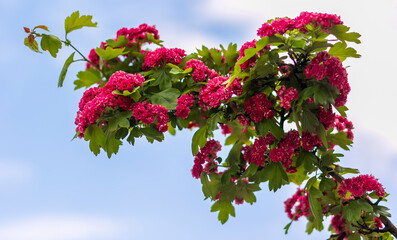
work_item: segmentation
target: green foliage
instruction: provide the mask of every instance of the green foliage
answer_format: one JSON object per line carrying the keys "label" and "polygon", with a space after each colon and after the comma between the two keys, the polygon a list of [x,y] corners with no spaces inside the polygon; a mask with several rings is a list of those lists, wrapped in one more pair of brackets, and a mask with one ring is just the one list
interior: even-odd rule
{"label": "green foliage", "polygon": [[96,125],[90,125],[86,130],[84,135],[84,139],[87,141],[90,141],[89,146],[91,151],[96,155],[98,155],[100,152],[100,148],[104,146],[106,146],[106,141],[107,143],[106,137],[102,129]]}
{"label": "green foliage", "polygon": [[347,32],[351,29],[349,27],[339,24],[341,25],[336,25],[331,28],[330,33],[331,34],[332,34],[340,40],[344,42],[345,41],[353,42],[357,43],[361,43],[360,39],[359,41],[360,34],[353,32]]}
{"label": "green foliage", "polygon": [[55,59],[58,52],[58,50],[62,48],[62,43],[60,39],[57,36],[53,35],[42,34],[41,45],[41,49],[42,47],[43,51],[49,51],[52,57],[53,56]]}
{"label": "green foliage", "polygon": [[356,53],[358,52],[355,49],[351,48],[347,48],[347,44],[344,42],[339,42],[334,45],[334,46],[330,48],[329,53],[332,56],[340,57],[338,58],[342,61],[344,61],[347,57],[351,57],[358,58],[362,56]]}
{"label": "green foliage", "polygon": [[30,38],[26,37],[24,40],[24,45],[28,47],[30,47],[28,48],[35,52],[41,53],[38,47],[38,45],[37,41],[33,39],[32,41],[28,39]]}
{"label": "green foliage", "polygon": [[207,126],[206,126],[199,128],[194,135],[192,139],[192,152],[193,156],[196,155],[199,151],[199,147],[203,148],[207,141]]}
{"label": "green foliage", "polygon": [[66,60],[60,74],[58,82],[58,87],[62,87],[63,85],[64,80],[66,76],[66,74],[70,65],[70,64],[74,62],[74,56],[75,52],[73,52]]}
{"label": "green foliage", "polygon": [[152,103],[164,106],[166,109],[170,110],[174,110],[177,105],[177,99],[180,95],[180,91],[177,89],[173,88],[169,88],[165,90],[164,90],[153,95],[150,97]]}
{"label": "green foliage", "polygon": [[70,16],[65,19],[65,33],[66,35],[71,32],[75,30],[80,29],[84,27],[97,27],[97,23],[95,22],[94,24],[92,21],[92,16],[86,15],[82,15],[81,17],[79,11],[75,11],[77,12],[73,12]]}
{"label": "green foliage", "polygon": [[97,48],[96,47],[95,51],[100,57],[106,61],[108,61],[113,59],[119,56],[127,53],[124,48],[113,48],[109,46],[105,48],[107,49]]}
{"label": "green foliage", "polygon": [[94,84],[100,82],[102,78],[101,77],[100,72],[97,71],[92,68],[90,68],[85,71],[80,71],[77,75],[78,79],[74,81],[75,86],[75,90],[81,88],[88,88]]}
{"label": "green foliage", "polygon": [[233,205],[228,201],[223,201],[219,200],[213,204],[211,208],[211,212],[215,212],[219,211],[218,217],[219,221],[223,224],[229,219],[229,215],[235,217],[235,209]]}

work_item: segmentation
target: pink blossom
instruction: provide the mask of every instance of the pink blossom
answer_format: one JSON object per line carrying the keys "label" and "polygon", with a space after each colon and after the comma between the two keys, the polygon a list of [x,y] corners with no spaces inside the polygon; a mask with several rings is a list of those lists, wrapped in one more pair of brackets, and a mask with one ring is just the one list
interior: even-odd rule
{"label": "pink blossom", "polygon": [[192,67],[193,71],[192,77],[195,82],[198,82],[205,81],[206,77],[214,78],[215,77],[220,76],[214,70],[210,70],[202,61],[196,59],[192,59],[186,62],[185,70]]}
{"label": "pink blossom", "polygon": [[150,124],[154,122],[155,121],[157,121],[156,129],[160,132],[164,132],[168,130],[168,110],[162,106],[161,105],[157,105],[146,102],[137,102],[139,103],[134,103],[132,106],[133,116],[137,121],[141,121],[145,124]]}
{"label": "pink blossom", "polygon": [[185,94],[181,96],[181,97],[177,99],[177,103],[176,110],[177,110],[175,114],[178,117],[185,119],[187,118],[190,112],[190,111],[189,107],[193,106],[194,102],[194,97],[193,95],[189,93],[190,94]]}
{"label": "pink blossom", "polygon": [[204,109],[208,110],[210,109],[205,106],[218,107],[222,102],[226,102],[230,100],[233,94],[240,95],[242,92],[241,82],[236,79],[233,82],[228,88],[223,83],[228,80],[228,77],[223,77],[219,76],[213,78],[208,81],[207,85],[202,86],[199,95],[199,106],[203,107]]}
{"label": "pink blossom", "polygon": [[250,118],[255,122],[259,122],[260,121],[265,117],[266,119],[273,118],[275,114],[273,110],[269,109],[272,107],[272,103],[269,101],[264,93],[260,93],[255,95],[249,99],[244,103],[244,110],[245,112],[250,114]]}
{"label": "pink blossom", "polygon": [[317,133],[304,132],[302,135],[302,147],[306,150],[308,151],[313,150],[314,147],[316,146],[321,147],[323,144],[321,140],[316,134]]}
{"label": "pink blossom", "polygon": [[153,51],[149,51],[146,53],[145,60],[143,67],[145,69],[152,69],[150,68],[161,66],[167,63],[170,63],[175,65],[179,65],[181,62],[183,57],[187,56],[186,55],[184,50],[177,48],[173,48],[169,49],[164,47],[162,47]]}
{"label": "pink blossom", "polygon": [[103,88],[104,93],[105,92],[110,93],[115,90],[117,90],[122,91],[120,92],[127,91],[132,92],[134,88],[135,88],[142,85],[145,80],[145,79],[142,75],[138,74],[133,74],[127,73],[123,71],[118,71],[114,73],[113,73],[109,80]]}
{"label": "pink blossom", "polygon": [[287,89],[286,86],[282,86],[277,92],[280,98],[280,106],[286,109],[286,110],[290,109],[291,105],[291,101],[296,100],[298,97],[298,93],[296,89],[291,87]]}
{"label": "pink blossom", "polygon": [[381,197],[385,197],[385,192],[383,186],[377,180],[374,176],[370,175],[359,175],[359,176],[348,179],[344,179],[341,183],[338,190],[338,193],[340,197],[345,197],[347,191],[351,192],[351,194],[355,197],[360,197],[366,193],[366,192],[370,192],[375,191],[377,196]]}
{"label": "pink blossom", "polygon": [[317,54],[306,67],[304,73],[308,79],[313,78],[319,80],[328,79],[329,83],[337,88],[339,92],[339,96],[335,100],[335,106],[341,106],[346,103],[347,97],[350,91],[350,86],[348,82],[347,73],[340,60],[336,57],[331,57],[326,51],[322,51]]}
{"label": "pink blossom", "polygon": [[[297,192],[290,198],[285,201],[284,203],[285,207],[285,211],[290,219],[296,221],[302,216],[306,216],[306,217],[311,215],[311,211],[308,199],[308,196],[306,191],[299,188],[298,188]],[[294,207],[295,205],[295,212],[291,212]]]}
{"label": "pink blossom", "polygon": [[[208,141],[207,142],[204,147],[200,149],[200,152],[195,155],[194,164],[192,170],[192,176],[197,179],[200,178],[200,175],[203,170],[207,172],[208,173],[217,171],[215,159],[217,158],[217,152],[221,150],[221,146],[219,142],[213,139]],[[204,169],[202,165],[206,162],[210,165],[207,164],[206,169]]]}
{"label": "pink blossom", "polygon": [[233,129],[226,124],[220,124],[220,126],[222,130],[222,134],[226,136],[226,135],[231,134],[232,130]]}

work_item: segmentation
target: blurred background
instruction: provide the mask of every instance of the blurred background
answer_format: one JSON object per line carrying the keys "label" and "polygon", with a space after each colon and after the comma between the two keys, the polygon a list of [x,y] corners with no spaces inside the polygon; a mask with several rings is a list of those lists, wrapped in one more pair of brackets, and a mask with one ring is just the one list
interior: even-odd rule
{"label": "blurred background", "polygon": [[274,193],[268,191],[267,185],[262,185],[263,190],[257,193],[257,204],[236,206],[236,216],[223,225],[217,220],[217,214],[210,212],[211,202],[204,201],[200,182],[191,177],[190,169],[193,165],[190,144],[193,131],[178,132],[176,136],[167,135],[163,143],[150,144],[139,140],[134,147],[126,145],[110,160],[103,153],[96,157],[89,151],[88,143],[82,140],[71,141],[75,130],[74,119],[83,90],[73,91],[76,72],[85,68],[83,63],[72,63],[63,88],[57,88],[58,75],[71,49],[63,48],[55,60],[48,53],[36,54],[23,45],[24,33],[23,28],[43,24],[48,26],[52,33],[62,38],[64,19],[76,10],[85,15],[93,15],[93,20],[98,22],[98,28],[88,28],[71,33],[69,39],[86,55],[103,40],[115,37],[117,29],[136,27],[142,23],[156,26],[166,47],[179,47],[191,52],[203,45],[214,47],[231,42],[237,43],[239,48],[245,42],[256,38],[256,31],[266,20],[278,17],[296,17],[302,10],[338,14],[351,30],[362,34],[360,45],[353,45],[363,57],[345,61],[343,65],[348,66],[349,80],[352,88],[347,105],[350,109],[347,114],[354,124],[355,142],[350,152],[345,152],[341,165],[360,169],[362,173],[370,173],[376,176],[390,194],[387,205],[391,210],[393,222],[397,224],[397,157],[396,100],[397,78],[393,73],[396,69],[397,0],[367,1],[298,1],[238,0],[164,1],[159,0],[134,1],[130,0],[108,1],[75,0],[63,1],[35,0],[0,0],[0,67],[2,75],[0,93],[1,125],[0,150],[0,240],[85,240],[224,239],[326,239],[330,234],[326,231],[305,236],[305,218],[293,223],[287,236],[282,228],[290,221],[284,212],[283,202],[297,190],[294,186],[288,186]]}

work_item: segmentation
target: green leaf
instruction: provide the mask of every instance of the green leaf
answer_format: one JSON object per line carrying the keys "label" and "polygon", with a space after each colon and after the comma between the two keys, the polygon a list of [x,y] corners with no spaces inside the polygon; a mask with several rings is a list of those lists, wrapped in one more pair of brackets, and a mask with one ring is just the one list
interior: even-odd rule
{"label": "green leaf", "polygon": [[135,141],[135,138],[139,138],[142,137],[143,133],[142,133],[140,128],[136,127],[134,127],[130,132],[130,134],[128,138],[127,139],[128,142],[132,145],[134,145]]}
{"label": "green leaf", "polygon": [[130,126],[129,118],[133,117],[132,116],[132,112],[130,111],[126,111],[128,112],[116,112],[108,121],[108,130],[111,131],[115,131],[119,129],[120,128],[129,128]]}
{"label": "green leaf", "polygon": [[285,229],[285,234],[288,234],[289,229],[293,222],[293,220],[292,220],[282,229]]}
{"label": "green leaf", "polygon": [[235,209],[233,205],[228,201],[223,201],[219,200],[213,204],[211,208],[211,212],[214,212],[219,211],[218,218],[221,222],[223,224],[228,220],[229,216],[230,215],[234,217],[235,217]]}
{"label": "green leaf", "polygon": [[164,41],[157,39],[155,39],[153,35],[154,34],[149,33],[146,33],[146,38],[147,42],[151,42],[156,44],[157,45],[162,47],[164,45],[160,44]]}
{"label": "green leaf", "polygon": [[347,151],[349,150],[349,147],[347,146],[351,146],[353,142],[353,141],[347,138],[347,133],[343,132],[339,132],[337,133],[328,135],[330,136],[328,137],[332,144],[338,145],[343,149]]}
{"label": "green leaf", "polygon": [[206,173],[206,172],[202,171],[204,172],[201,172],[200,179],[203,186],[202,185],[202,190],[205,196],[205,200],[206,199],[212,196],[213,195],[212,192],[210,185],[210,183],[208,179],[208,177]]}
{"label": "green leaf", "polygon": [[53,35],[42,34],[42,37],[40,45],[44,52],[45,51],[49,51],[51,55],[51,56],[55,58],[58,52],[58,50],[62,48],[62,43],[60,39],[57,36]]}
{"label": "green leaf", "polygon": [[237,141],[233,146],[229,153],[227,159],[226,157],[226,162],[230,164],[231,165],[238,165],[240,163],[241,155],[241,150],[243,143],[242,141]]}
{"label": "green leaf", "polygon": [[118,139],[115,138],[116,133],[115,132],[107,136],[106,146],[106,150],[108,158],[111,158],[112,153],[117,154],[118,150],[119,150],[119,146],[122,145],[122,141]]}
{"label": "green leaf", "polygon": [[73,59],[75,52],[73,52],[66,60],[60,74],[58,82],[58,87],[62,87],[63,85],[64,80],[68,69],[71,63],[75,62],[74,61]]}
{"label": "green leaf", "polygon": [[106,61],[108,61],[117,57],[121,55],[126,54],[125,49],[126,48],[113,48],[109,46],[105,48],[107,49],[97,48],[96,47],[95,51],[100,57]]}
{"label": "green leaf", "polygon": [[106,137],[102,129],[96,125],[91,125],[87,127],[87,128],[84,135],[84,139],[87,141],[90,141],[89,146],[91,151],[96,155],[98,155],[100,152],[100,147],[102,147],[102,148],[106,146]]}
{"label": "green leaf", "polygon": [[327,49],[329,45],[327,41],[317,41],[313,42],[311,46],[307,49],[307,52],[310,52],[314,51],[312,52],[322,51]]}
{"label": "green leaf", "polygon": [[323,216],[322,213],[322,208],[321,203],[316,199],[322,197],[322,193],[314,187],[312,186],[309,190],[309,195],[308,195],[310,207],[313,215],[315,219],[321,219],[321,221]]}
{"label": "green leaf", "polygon": [[74,81],[75,86],[75,90],[83,87],[86,88],[90,87],[91,86],[96,83],[99,83],[101,80],[100,72],[99,72],[92,68],[89,68],[85,71],[79,71],[77,75],[78,79]]}
{"label": "green leaf", "polygon": [[207,140],[207,126],[205,126],[200,128],[199,128],[194,135],[192,139],[192,153],[194,157],[199,151],[199,146],[202,148],[206,144]]}
{"label": "green leaf", "polygon": [[348,57],[360,58],[362,56],[356,53],[358,52],[354,49],[349,47],[350,48],[347,48],[347,44],[344,42],[338,42],[332,47],[330,49],[328,53],[332,56],[340,57],[338,58],[342,61],[343,61]]}
{"label": "green leaf", "polygon": [[214,48],[212,48],[211,50],[210,48],[210,53],[212,58],[214,61],[216,65],[220,65],[222,60],[222,53],[220,52],[218,52],[218,50]]}
{"label": "green leaf", "polygon": [[346,118],[347,116],[345,112],[349,110],[348,109],[347,107],[343,105],[344,106],[336,107],[335,107],[338,112],[339,112],[341,116]]}
{"label": "green leaf", "polygon": [[302,115],[302,130],[305,131],[313,132],[314,131],[314,127],[319,125],[320,123],[318,119],[315,114],[310,111],[311,110],[304,109]]}
{"label": "green leaf", "polygon": [[156,79],[149,84],[152,86],[159,86],[161,91],[172,87],[172,82],[175,78],[169,71],[171,70],[168,68],[158,68],[153,74],[153,78]]}
{"label": "green leaf", "polygon": [[351,200],[348,204],[343,212],[343,218],[352,223],[354,223],[358,221],[361,217],[362,212],[362,208],[355,200]]}
{"label": "green leaf", "polygon": [[360,35],[361,34],[353,32],[349,33],[346,32],[350,30],[350,28],[341,24],[331,27],[330,34],[332,34],[340,40],[343,41],[348,41],[357,43],[361,43],[361,42],[359,39]]}
{"label": "green leaf", "polygon": [[304,168],[307,172],[312,172],[315,168],[315,164],[317,163],[317,159],[315,155],[313,153],[306,151],[301,151],[299,154],[296,164],[297,168],[298,167],[303,164]]}
{"label": "green leaf", "polygon": [[355,233],[350,234],[348,238],[348,240],[360,240],[361,238],[359,233],[355,232]]}
{"label": "green leaf", "polygon": [[308,190],[312,188],[311,187],[317,182],[317,178],[318,177],[314,176],[310,178],[307,182],[304,188],[304,189]]}
{"label": "green leaf", "polygon": [[267,181],[268,179],[269,183],[269,190],[272,191],[276,192],[283,185],[287,184],[289,181],[288,176],[285,171],[280,162],[274,163],[276,162],[273,162],[266,166],[265,166],[264,170],[259,173],[263,176],[261,180]]}
{"label": "green leaf", "polygon": [[391,214],[387,211],[390,209],[384,206],[378,205],[372,205],[374,214],[378,217],[382,215],[387,217],[391,217]]}
{"label": "green leaf", "polygon": [[332,103],[332,105],[335,101],[334,97],[328,87],[322,84],[321,85],[317,85],[316,89],[315,89],[313,97],[316,104],[320,104],[324,106],[328,106],[328,103]]}
{"label": "green leaf", "polygon": [[220,122],[222,116],[223,118],[223,112],[220,111],[215,114],[212,115],[207,121],[207,127],[208,134],[212,134],[210,133],[217,129],[217,125],[219,121]]}
{"label": "green leaf", "polygon": [[256,163],[251,163],[248,167],[244,172],[242,176],[244,178],[253,176],[255,173],[256,175],[256,173],[258,169],[258,165],[254,164]]}
{"label": "green leaf", "polygon": [[108,46],[115,48],[123,47],[124,46],[129,42],[127,38],[123,35],[119,35],[117,39],[117,41],[113,39],[109,39],[106,41]]}
{"label": "green leaf", "polygon": [[159,142],[160,142],[164,140],[164,134],[161,132],[157,131],[157,129],[152,125],[150,125],[146,127],[139,130],[146,136],[146,137],[149,142],[153,143],[154,139],[155,140]]}
{"label": "green leaf", "polygon": [[321,191],[324,191],[333,189],[336,185],[336,183],[331,179],[324,177],[321,181],[319,187]]}
{"label": "green leaf", "polygon": [[175,110],[175,109],[177,105],[177,100],[180,95],[180,91],[178,89],[174,88],[169,88],[167,89],[162,91],[151,96],[150,98],[152,103],[164,106],[166,109],[171,110]]}
{"label": "green leaf", "polygon": [[286,136],[283,130],[280,126],[279,127],[275,118],[270,118],[272,119],[267,119],[266,124],[268,125],[271,132],[276,139],[280,139]]}
{"label": "green leaf", "polygon": [[242,180],[240,180],[237,182],[236,189],[236,197],[239,199],[244,199],[245,201],[246,202],[252,204],[255,202],[256,202],[256,197],[254,193],[255,191],[259,191],[260,189],[259,184],[255,183],[254,184],[250,184]]}
{"label": "green leaf", "polygon": [[92,16],[86,15],[82,15],[81,17],[79,11],[75,11],[77,12],[73,12],[70,16],[65,19],[65,33],[67,34],[75,30],[80,29],[83,27],[97,27],[97,23],[95,22],[94,24],[92,21]]}
{"label": "green leaf", "polygon": [[24,40],[24,45],[28,47],[30,47],[28,48],[35,52],[41,53],[41,52],[38,47],[38,44],[36,40],[33,40],[31,43],[28,38],[27,36]]}

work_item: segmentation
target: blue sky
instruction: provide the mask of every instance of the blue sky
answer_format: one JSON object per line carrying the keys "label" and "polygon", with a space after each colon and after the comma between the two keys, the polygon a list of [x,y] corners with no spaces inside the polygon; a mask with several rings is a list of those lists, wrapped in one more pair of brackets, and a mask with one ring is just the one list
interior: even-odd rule
{"label": "blue sky", "polygon": [[180,132],[174,137],[168,135],[163,143],[149,144],[141,140],[133,147],[126,144],[114,158],[108,160],[104,154],[96,157],[89,151],[88,144],[81,140],[70,141],[74,134],[74,120],[81,91],[73,91],[75,74],[85,66],[77,64],[71,66],[63,88],[57,88],[57,78],[64,61],[71,51],[65,48],[60,51],[58,59],[53,59],[48,53],[35,54],[23,46],[23,26],[47,25],[54,34],[62,36],[64,18],[76,10],[93,16],[99,27],[71,33],[69,38],[86,54],[103,40],[114,37],[120,27],[135,27],[142,23],[155,24],[166,46],[183,48],[190,52],[203,44],[210,47],[231,42],[242,44],[255,38],[257,29],[268,19],[285,16],[295,17],[302,11],[337,13],[352,30],[362,34],[362,45],[355,46],[363,58],[346,61],[352,91],[349,97],[349,115],[355,126],[355,145],[342,161],[341,165],[359,168],[364,173],[372,173],[383,183],[390,195],[388,205],[394,217],[397,213],[397,174],[397,154],[395,98],[396,81],[393,72],[397,65],[395,40],[397,36],[397,2],[389,0],[375,2],[353,1],[266,1],[256,0],[234,1],[227,0],[175,1],[54,1],[0,0],[0,41],[2,84],[0,96],[2,135],[0,139],[0,240],[84,240],[221,239],[259,238],[264,239],[325,239],[328,232],[316,233],[307,238],[304,232],[305,220],[293,224],[289,235],[285,236],[282,228],[289,222],[283,209],[283,201],[295,191],[295,187],[287,187],[275,193],[268,193],[266,184],[257,195],[258,202],[253,205],[237,206],[237,216],[222,226],[217,220],[216,214],[210,212],[210,202],[203,200],[200,183],[191,177],[190,170],[194,162],[190,151],[191,131]]}

